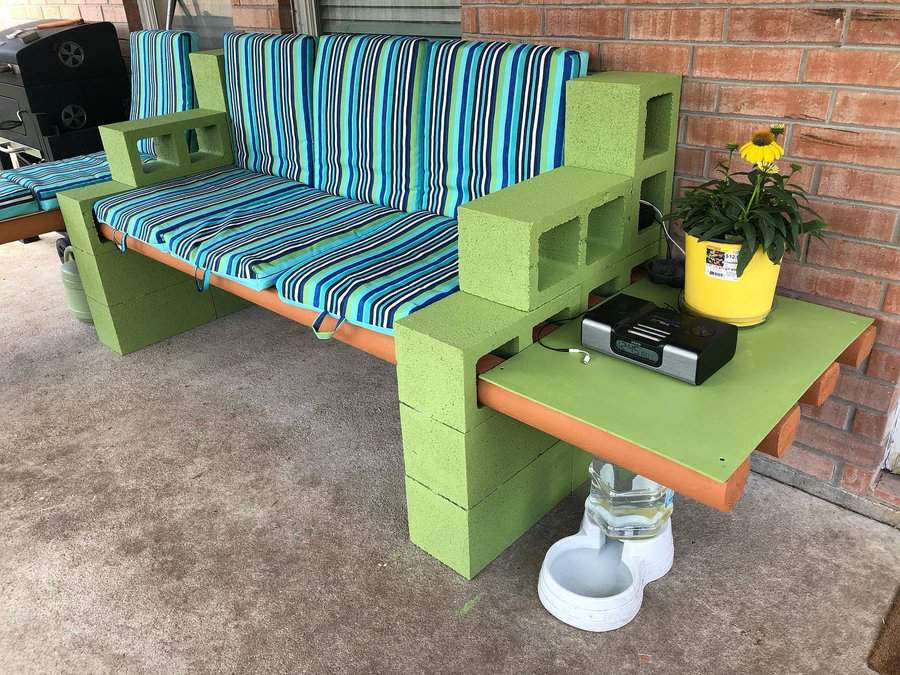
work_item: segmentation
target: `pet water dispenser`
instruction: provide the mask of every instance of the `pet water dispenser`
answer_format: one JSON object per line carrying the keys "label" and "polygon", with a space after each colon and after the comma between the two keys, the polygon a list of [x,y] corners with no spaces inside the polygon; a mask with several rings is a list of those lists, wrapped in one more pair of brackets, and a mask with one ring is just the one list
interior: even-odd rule
{"label": "pet water dispenser", "polygon": [[579,532],[555,543],[547,552],[539,575],[538,592],[542,604],[557,619],[582,630],[598,632],[613,630],[624,626],[636,616],[642,604],[644,585],[662,577],[671,569],[674,551],[670,518],[673,505],[673,491],[655,482],[601,459],[594,459],[590,467],[591,489]]}

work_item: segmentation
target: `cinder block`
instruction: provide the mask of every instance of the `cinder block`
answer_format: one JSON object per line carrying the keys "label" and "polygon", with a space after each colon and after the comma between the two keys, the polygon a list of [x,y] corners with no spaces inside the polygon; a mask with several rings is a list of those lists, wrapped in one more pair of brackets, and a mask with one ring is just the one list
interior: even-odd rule
{"label": "cinder block", "polygon": [[630,176],[639,175],[642,163],[650,161],[673,163],[679,110],[681,77],[673,74],[628,72],[603,72],[567,82],[566,99],[565,166],[574,166]]}
{"label": "cinder block", "polygon": [[535,325],[568,309],[581,307],[585,302],[579,285],[531,312],[524,312],[462,292],[458,292],[399,321],[395,327],[398,389],[401,402],[459,431],[467,431],[486,420],[491,411],[481,409],[477,403],[475,366],[479,358],[505,345],[509,348],[515,341],[519,350],[531,343],[531,331]]}
{"label": "cinder block", "polygon": [[227,112],[227,103],[225,81],[225,58],[223,49],[218,49],[191,53],[189,57],[198,106],[202,109]]}
{"label": "cinder block", "polygon": [[471,509],[463,508],[407,476],[406,487],[410,537],[415,544],[466,578],[471,579],[569,493],[572,487],[572,446],[562,443],[556,443]]}
{"label": "cinder block", "polygon": [[588,262],[609,261],[621,258],[628,218],[625,206],[631,199],[631,178],[570,167],[562,167],[463,205],[459,210],[460,287],[465,292],[524,311],[531,311],[578,284],[581,272]]}
{"label": "cinder block", "polygon": [[80,278],[87,295],[96,299],[109,306],[116,305],[158,290],[184,283],[187,278],[183,273],[135,252],[121,253],[110,241],[100,249],[91,253],[74,246],[76,261]]}
{"label": "cinder block", "polygon": [[164,339],[211,321],[217,317],[210,293],[198,293],[193,280],[187,279],[184,283],[166,288],[111,306],[107,305],[100,300],[87,296],[98,337],[103,344],[120,354],[125,355]]}
{"label": "cinder block", "polygon": [[112,250],[113,246],[109,241],[101,239],[92,213],[93,205],[99,199],[126,191],[132,188],[124,184],[113,181],[109,181],[84,187],[65,191],[58,193],[57,198],[69,238],[73,246],[81,251],[96,254],[106,251]]}
{"label": "cinder block", "polygon": [[[223,112],[200,109],[195,109],[163,116],[127,121],[100,127],[100,132],[113,180],[135,187],[141,187],[194,174],[233,163],[230,128],[227,115]],[[137,149],[138,140],[153,137],[157,157],[155,161],[144,162]],[[198,149],[192,152],[188,145],[191,131],[195,131]]]}
{"label": "cinder block", "polygon": [[400,404],[405,471],[408,476],[461,507],[470,508],[485,498],[500,485],[557,442],[555,438],[499,413],[491,413],[486,420],[466,433],[451,428],[406,405]]}

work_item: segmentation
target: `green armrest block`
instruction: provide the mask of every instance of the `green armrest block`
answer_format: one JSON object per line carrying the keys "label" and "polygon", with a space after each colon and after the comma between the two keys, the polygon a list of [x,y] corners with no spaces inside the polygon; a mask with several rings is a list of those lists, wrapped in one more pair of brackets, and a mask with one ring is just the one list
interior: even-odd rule
{"label": "green armrest block", "polygon": [[101,198],[124,192],[133,189],[129,186],[115,181],[108,181],[83,187],[64,191],[56,195],[70,241],[75,248],[93,255],[114,250],[114,245],[105,239],[101,239],[92,212],[94,203]]}
{"label": "green armrest block", "polygon": [[[224,112],[201,109],[197,109],[168,115],[123,122],[99,127],[113,180],[134,187],[141,187],[186,176],[233,163],[233,159],[228,118]],[[137,141],[148,138],[155,139],[157,159],[149,162],[143,162],[137,148]],[[191,129],[196,131],[198,149],[192,152],[188,145],[188,133]]]}
{"label": "green armrest block", "polygon": [[227,112],[227,102],[225,82],[225,62],[223,49],[193,52],[189,55],[198,106],[202,109]]}
{"label": "green armrest block", "polygon": [[623,258],[627,226],[633,219],[627,206],[631,199],[633,182],[630,177],[572,167],[561,167],[467,203],[458,210],[460,289],[470,294],[523,311],[531,311],[579,284],[586,265],[601,265]]}
{"label": "green armrest block", "polygon": [[681,76],[666,73],[604,72],[569,81],[566,90],[565,165],[586,168],[631,176],[650,175],[649,170],[642,170],[643,164],[650,164],[664,171],[673,164],[680,98]]}

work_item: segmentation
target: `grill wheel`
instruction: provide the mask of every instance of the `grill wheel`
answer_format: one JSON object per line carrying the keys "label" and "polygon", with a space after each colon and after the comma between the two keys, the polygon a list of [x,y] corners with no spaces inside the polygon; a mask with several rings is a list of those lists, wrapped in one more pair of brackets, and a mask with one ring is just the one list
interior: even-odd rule
{"label": "grill wheel", "polygon": [[85,55],[84,50],[81,45],[73,41],[66,41],[59,45],[57,52],[58,57],[63,64],[70,68],[77,68],[81,66],[84,61]]}
{"label": "grill wheel", "polygon": [[76,130],[84,127],[87,121],[87,114],[85,109],[81,106],[77,104],[69,104],[62,109],[60,116],[62,125],[68,129]]}

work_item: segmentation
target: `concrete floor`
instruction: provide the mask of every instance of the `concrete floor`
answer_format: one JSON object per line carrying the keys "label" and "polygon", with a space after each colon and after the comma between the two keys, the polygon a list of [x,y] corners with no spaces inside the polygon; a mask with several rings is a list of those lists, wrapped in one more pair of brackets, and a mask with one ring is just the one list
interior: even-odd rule
{"label": "concrete floor", "polygon": [[675,501],[675,569],[646,590],[643,610],[629,626],[604,636],[584,633],[556,622],[538,603],[535,586],[542,555],[553,541],[575,530],[582,510],[577,499],[568,498],[472,582],[465,582],[407,540],[395,378],[391,367],[341,344],[320,344],[304,329],[256,307],[122,359],[97,344],[91,328],[68,318],[51,236],[38,243],[0,246],[0,671],[21,673],[42,671],[441,672],[860,673],[897,584],[900,532],[763,477],[752,476],[745,496],[732,513],[722,515],[683,498]]}

